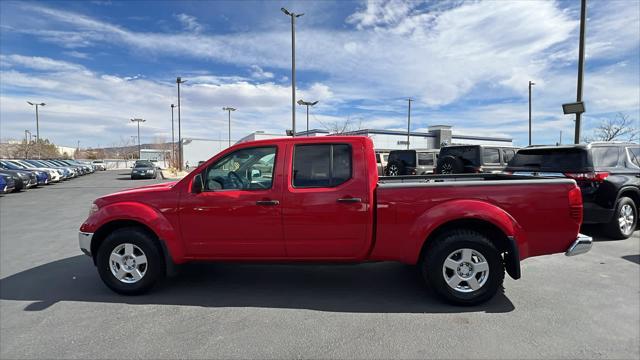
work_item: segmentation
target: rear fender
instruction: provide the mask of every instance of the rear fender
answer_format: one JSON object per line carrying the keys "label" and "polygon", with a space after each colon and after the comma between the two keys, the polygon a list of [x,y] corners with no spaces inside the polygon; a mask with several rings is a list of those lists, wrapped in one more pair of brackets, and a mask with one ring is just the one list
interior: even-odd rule
{"label": "rear fender", "polygon": [[185,251],[182,243],[178,237],[178,233],[169,220],[158,210],[145,204],[137,202],[120,202],[112,204],[106,205],[90,216],[81,227],[80,231],[94,233],[107,224],[118,221],[124,221],[140,223],[154,232],[160,242],[163,243],[172,259],[175,264],[184,262]]}
{"label": "rear fender", "polygon": [[453,200],[438,205],[428,210],[417,219],[409,233],[409,238],[413,239],[411,247],[406,254],[406,261],[410,263],[416,263],[423,247],[423,246],[432,233],[440,227],[450,222],[467,219],[483,221],[492,224],[503,232],[505,236],[514,239],[518,247],[520,260],[527,257],[528,251],[526,236],[522,230],[521,226],[503,209],[493,204],[484,201],[474,200]]}

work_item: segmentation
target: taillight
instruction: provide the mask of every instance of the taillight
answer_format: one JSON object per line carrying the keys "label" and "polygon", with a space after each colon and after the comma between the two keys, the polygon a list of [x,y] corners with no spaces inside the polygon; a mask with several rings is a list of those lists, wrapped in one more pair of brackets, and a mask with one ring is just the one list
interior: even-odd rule
{"label": "taillight", "polygon": [[582,223],[583,217],[583,205],[582,196],[580,188],[576,186],[569,191],[568,196],[569,208],[570,216],[578,223]]}
{"label": "taillight", "polygon": [[580,173],[564,173],[564,175],[577,181],[598,182],[602,182],[609,176],[609,172],[584,172]]}
{"label": "taillight", "polygon": [[513,175],[513,171],[503,171],[503,174],[512,175]]}

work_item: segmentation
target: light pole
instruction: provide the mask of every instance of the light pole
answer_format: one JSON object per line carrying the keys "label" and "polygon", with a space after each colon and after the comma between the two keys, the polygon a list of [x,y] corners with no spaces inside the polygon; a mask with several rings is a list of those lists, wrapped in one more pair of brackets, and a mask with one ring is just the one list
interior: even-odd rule
{"label": "light pole", "polygon": [[409,98],[407,99],[408,103],[408,118],[407,137],[407,149],[411,148],[410,147],[410,129],[411,111],[411,102],[414,101],[413,99]]}
{"label": "light pole", "polygon": [[38,107],[41,106],[45,106],[46,104],[42,102],[43,103],[35,103],[28,101],[27,102],[30,106],[35,106],[36,114],[36,142],[38,150],[38,157],[40,160],[41,156],[41,148],[39,140],[39,116]]}
{"label": "light pole", "polygon": [[[581,104],[582,100],[582,92],[584,73],[585,38],[586,14],[586,0],[581,0],[581,12],[580,27],[579,50],[578,76],[577,83],[577,98],[576,102]],[[574,144],[580,144],[581,122],[581,112],[576,112],[575,127]]]}
{"label": "light pole", "polygon": [[180,77],[177,77],[176,81],[177,85],[178,97],[178,140],[179,144],[178,149],[179,165],[178,170],[182,170],[183,153],[182,149],[181,132],[181,107],[180,88],[180,84],[185,82],[188,80],[184,80]]}
{"label": "light pole", "polygon": [[222,110],[224,111],[228,111],[228,146],[231,147],[231,113],[232,111],[236,111],[236,109],[232,107],[223,107]]}
{"label": "light pole", "polygon": [[171,141],[172,146],[172,150],[171,154],[172,160],[175,167],[175,160],[176,162],[175,153],[175,147],[174,128],[174,111],[175,105],[173,104],[171,104],[171,118],[172,138],[172,143]]}
{"label": "light pole", "polygon": [[295,137],[296,129],[295,117],[296,113],[295,106],[295,88],[296,84],[295,61],[295,19],[304,15],[305,14],[296,14],[287,10],[284,7],[280,9],[285,15],[290,16],[291,20],[292,49],[292,111],[292,136]]}
{"label": "light pole", "polygon": [[529,81],[528,89],[529,93],[529,145],[532,145],[532,86],[536,84],[535,83],[531,81]]}
{"label": "light pole", "polygon": [[141,159],[141,153],[140,134],[140,124],[141,122],[145,122],[146,120],[139,118],[133,118],[129,120],[132,122],[136,122],[137,124],[137,131],[138,149],[139,155],[138,159]]}
{"label": "light pole", "polygon": [[309,136],[309,106],[313,106],[317,104],[318,102],[319,101],[311,102],[307,102],[301,99],[297,101],[297,103],[302,106],[306,106],[306,136]]}

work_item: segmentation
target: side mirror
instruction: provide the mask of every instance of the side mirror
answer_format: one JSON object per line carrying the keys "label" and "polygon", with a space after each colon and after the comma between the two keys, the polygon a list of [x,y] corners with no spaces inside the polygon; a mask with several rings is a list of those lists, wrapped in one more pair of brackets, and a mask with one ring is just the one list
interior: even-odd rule
{"label": "side mirror", "polygon": [[260,175],[262,175],[260,170],[258,169],[252,169],[251,172],[251,178],[258,178],[262,176]]}
{"label": "side mirror", "polygon": [[197,174],[193,179],[191,188],[191,192],[195,194],[201,193],[202,192],[204,187],[203,185],[202,176],[201,174]]}

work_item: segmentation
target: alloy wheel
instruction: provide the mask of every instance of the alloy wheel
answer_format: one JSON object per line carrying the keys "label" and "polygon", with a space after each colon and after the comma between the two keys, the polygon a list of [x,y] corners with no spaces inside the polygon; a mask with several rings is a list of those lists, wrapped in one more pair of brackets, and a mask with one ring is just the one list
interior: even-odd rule
{"label": "alloy wheel", "polygon": [[148,268],[147,257],[140,247],[130,243],[124,243],[115,247],[109,258],[109,268],[114,277],[121,282],[129,284],[137,283],[139,281],[144,277]]}
{"label": "alloy wheel", "polygon": [[462,248],[454,251],[447,256],[443,264],[442,273],[445,281],[449,287],[458,292],[465,293],[469,293],[478,290],[484,286],[488,279],[489,275],[489,265],[485,257],[477,250],[466,248]]}

